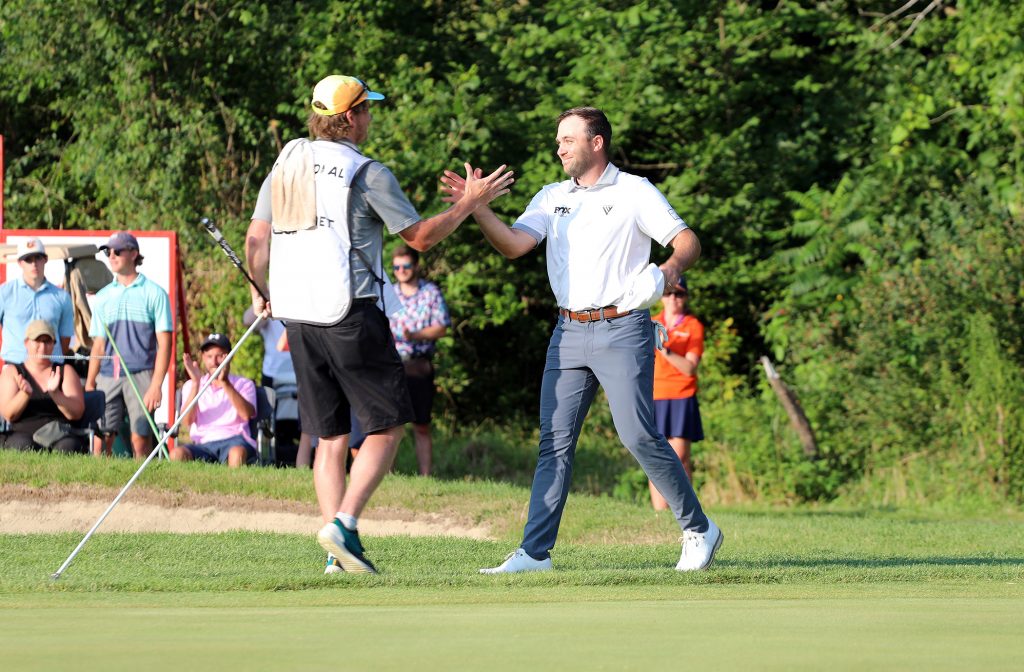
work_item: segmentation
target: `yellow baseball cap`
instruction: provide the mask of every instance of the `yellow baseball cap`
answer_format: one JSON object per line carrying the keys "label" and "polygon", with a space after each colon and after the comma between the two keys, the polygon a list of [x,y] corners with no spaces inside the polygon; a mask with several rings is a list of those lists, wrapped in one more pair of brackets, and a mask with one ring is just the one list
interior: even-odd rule
{"label": "yellow baseball cap", "polygon": [[367,100],[384,100],[384,95],[370,90],[364,82],[354,77],[341,75],[331,75],[321,80],[314,88],[311,106],[315,113],[325,116],[333,116],[342,113]]}

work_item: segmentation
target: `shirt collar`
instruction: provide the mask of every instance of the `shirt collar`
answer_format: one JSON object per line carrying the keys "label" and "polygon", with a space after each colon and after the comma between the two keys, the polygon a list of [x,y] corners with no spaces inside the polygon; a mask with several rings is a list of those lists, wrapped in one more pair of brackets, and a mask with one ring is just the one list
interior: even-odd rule
{"label": "shirt collar", "polygon": [[324,138],[316,138],[317,141],[327,142],[331,142],[342,145],[346,146],[351,149],[358,153],[362,154],[362,152],[357,144],[346,138],[341,139],[337,140],[328,140]]}
{"label": "shirt collar", "polygon": [[594,184],[588,187],[580,186],[575,178],[570,178],[569,183],[569,192],[571,193],[580,190],[593,190],[614,184],[620,171],[615,165],[609,162],[599,178]]}
{"label": "shirt collar", "polygon": [[125,289],[125,290],[136,286],[140,286],[146,282],[146,278],[142,273],[138,273],[136,278],[130,285],[126,286],[122,284],[118,281],[116,277],[112,280],[111,285]]}
{"label": "shirt collar", "polygon": [[23,287],[28,290],[37,293],[46,290],[48,285],[51,285],[48,280],[44,279],[44,281],[38,289],[34,289],[28,285],[23,276],[18,278],[17,277],[17,282]]}

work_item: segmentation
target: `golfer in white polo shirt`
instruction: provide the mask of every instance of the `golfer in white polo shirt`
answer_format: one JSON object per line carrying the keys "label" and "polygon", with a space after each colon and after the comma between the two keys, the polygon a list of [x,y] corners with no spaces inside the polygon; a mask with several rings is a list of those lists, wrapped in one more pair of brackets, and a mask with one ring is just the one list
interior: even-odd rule
{"label": "golfer in white polo shirt", "polygon": [[[605,389],[618,435],[668,502],[683,532],[682,552],[676,568],[682,572],[710,567],[724,535],[704,513],[678,458],[655,426],[653,397],[654,337],[648,306],[660,298],[665,284],[672,285],[700,257],[700,242],[658,190],[644,178],[623,172],[609,162],[611,127],[602,110],[586,107],[567,110],[558,118],[557,153],[570,179],[544,187],[510,229],[485,205],[473,212],[487,240],[507,258],[519,258],[545,241],[549,280],[560,309],[549,345],[542,384],[539,455],[522,545],[497,567],[480,570],[487,574],[548,570],[570,484],[575,449],[585,416],[600,384]],[[450,201],[460,200],[464,181],[448,171],[442,179]],[[674,248],[671,257],[658,268],[650,263],[651,241]]]}

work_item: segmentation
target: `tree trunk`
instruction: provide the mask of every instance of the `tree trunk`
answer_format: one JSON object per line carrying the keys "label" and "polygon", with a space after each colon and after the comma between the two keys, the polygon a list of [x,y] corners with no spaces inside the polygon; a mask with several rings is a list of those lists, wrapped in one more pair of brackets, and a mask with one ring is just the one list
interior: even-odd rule
{"label": "tree trunk", "polygon": [[813,431],[807,418],[794,394],[784,383],[768,358],[764,355],[760,359],[772,388],[788,415],[791,423],[798,435],[802,444],[805,455],[810,458],[817,457],[817,446]]}

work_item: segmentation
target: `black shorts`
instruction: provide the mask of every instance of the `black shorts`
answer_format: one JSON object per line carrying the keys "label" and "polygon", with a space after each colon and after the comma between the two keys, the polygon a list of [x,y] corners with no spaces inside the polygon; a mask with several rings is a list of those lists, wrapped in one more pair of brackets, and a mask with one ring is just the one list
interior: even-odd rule
{"label": "black shorts", "polygon": [[429,376],[416,376],[406,375],[409,392],[412,404],[414,417],[413,422],[420,425],[430,424],[433,403],[436,392],[434,369],[431,364]]}
{"label": "black shorts", "polygon": [[348,315],[338,324],[327,327],[288,322],[286,328],[298,385],[299,407],[305,433],[320,437],[331,437],[348,434],[351,430],[350,412],[356,416],[364,432],[370,434],[406,424],[414,419],[402,363],[396,351],[388,320],[372,299],[355,301]]}

